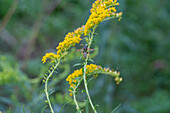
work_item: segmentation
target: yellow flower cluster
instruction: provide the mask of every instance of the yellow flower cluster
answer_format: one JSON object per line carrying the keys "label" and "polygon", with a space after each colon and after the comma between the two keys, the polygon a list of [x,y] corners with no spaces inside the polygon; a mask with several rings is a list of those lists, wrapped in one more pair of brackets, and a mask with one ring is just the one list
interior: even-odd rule
{"label": "yellow flower cluster", "polygon": [[80,42],[81,38],[80,38],[84,30],[84,24],[83,26],[78,28],[79,29],[74,30],[74,32],[69,32],[66,36],[64,41],[59,43],[59,46],[55,48],[58,50],[57,53],[59,55],[61,55],[61,53],[67,51],[70,47],[75,45],[75,44]]}
{"label": "yellow flower cluster", "polygon": [[[82,72],[83,68],[80,68],[82,69],[76,70],[66,78],[66,81],[68,81],[70,85],[70,87],[69,91],[72,92],[72,91],[76,86],[78,82],[78,80],[76,80],[76,78],[84,76],[83,75],[83,70]],[[86,69],[86,74],[88,74],[96,70],[98,66],[94,64],[91,64],[86,66],[87,70]],[[72,96],[72,93],[70,93],[70,96]]]}
{"label": "yellow flower cluster", "polygon": [[[93,75],[98,75],[100,73],[104,74],[108,74],[112,76],[113,77],[115,77],[116,84],[118,84],[123,80],[121,79],[123,78],[119,77],[120,73],[116,71],[111,70],[108,68],[103,68],[100,66],[98,66],[94,64],[91,64],[86,66],[87,70],[86,71],[86,75],[90,74],[91,72]],[[75,90],[77,83],[78,85],[78,83],[80,79],[77,78],[82,78],[83,76],[83,68],[82,68],[78,70],[76,70],[66,78],[66,81],[68,81],[70,85],[69,92],[70,90],[70,94],[72,97],[72,92],[74,88]],[[96,77],[98,76],[94,76]]]}
{"label": "yellow flower cluster", "polygon": [[53,53],[46,53],[45,56],[43,56],[42,60],[44,64],[48,58],[49,60],[50,58],[51,62],[54,62],[56,58],[57,60],[59,57],[60,56]]}
{"label": "yellow flower cluster", "polygon": [[66,36],[63,42],[60,42],[58,47],[56,47],[57,51],[57,55],[53,53],[46,53],[45,57],[44,55],[42,59],[43,63],[45,63],[47,59],[51,59],[53,63],[53,58],[57,58],[55,59],[58,60],[66,55],[66,51],[68,51],[68,50],[71,46],[75,46],[75,44],[80,42],[81,40],[81,38],[80,38],[84,31],[84,24],[83,26],[78,28],[75,30],[73,31],[75,32],[69,32]]}
{"label": "yellow flower cluster", "polygon": [[121,18],[122,14],[122,12],[118,13],[116,13],[116,9],[115,6],[120,4],[116,2],[118,1],[116,0],[104,0],[106,1],[100,0],[96,0],[93,4],[91,10],[91,14],[85,25],[84,35],[86,36],[95,25],[97,25],[104,20],[110,17],[116,17]]}

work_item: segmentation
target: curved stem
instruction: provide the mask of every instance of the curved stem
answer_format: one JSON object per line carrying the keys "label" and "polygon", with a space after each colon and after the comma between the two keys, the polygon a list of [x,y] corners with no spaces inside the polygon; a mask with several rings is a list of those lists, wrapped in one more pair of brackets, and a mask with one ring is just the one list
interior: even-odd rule
{"label": "curved stem", "polygon": [[76,95],[74,94],[73,93],[74,103],[75,101],[77,111],[80,111],[80,113],[81,113],[80,109],[76,99]]}
{"label": "curved stem", "polygon": [[[87,69],[86,68],[89,56],[88,54],[87,56],[84,63],[84,73],[83,74],[84,84],[87,96],[88,96],[89,102],[94,112],[94,113],[98,113],[97,112],[92,102],[88,89],[87,85],[86,72]],[[89,50],[93,39],[93,36],[95,31],[96,25],[93,29],[90,39],[89,43],[88,44],[88,48]]]}
{"label": "curved stem", "polygon": [[51,104],[49,97],[48,88],[48,82],[50,78],[60,63],[60,61],[58,61],[56,65],[55,65],[53,69],[50,73],[48,77],[46,78],[45,85],[45,89],[44,89],[48,103],[52,113],[54,113],[54,111]]}
{"label": "curved stem", "polygon": [[79,111],[79,113],[81,113],[81,111],[76,99],[76,93],[75,95],[76,91],[76,90],[80,84],[80,81],[82,80],[80,80],[77,85],[75,89],[74,87],[73,95],[74,103],[75,101],[77,111]]}

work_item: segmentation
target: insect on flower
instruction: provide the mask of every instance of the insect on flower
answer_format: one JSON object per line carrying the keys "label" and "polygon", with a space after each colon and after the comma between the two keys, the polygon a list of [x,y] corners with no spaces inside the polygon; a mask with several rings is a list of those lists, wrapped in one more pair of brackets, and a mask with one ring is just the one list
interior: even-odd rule
{"label": "insect on flower", "polygon": [[89,53],[89,51],[94,51],[94,49],[88,49],[88,44],[87,44],[81,49],[76,50],[76,52],[81,51],[82,51],[82,54],[85,59],[86,57]]}

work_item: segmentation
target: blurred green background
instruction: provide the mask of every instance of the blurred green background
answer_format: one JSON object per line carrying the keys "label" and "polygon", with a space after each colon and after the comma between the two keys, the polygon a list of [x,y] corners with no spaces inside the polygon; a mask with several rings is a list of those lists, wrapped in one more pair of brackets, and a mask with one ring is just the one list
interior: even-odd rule
{"label": "blurred green background", "polygon": [[[95,42],[93,43],[93,47],[98,46],[99,51],[96,51],[97,56],[93,59],[96,63],[105,67],[111,67],[120,71],[123,81],[120,85],[116,85],[112,77],[103,75],[94,80],[94,78],[89,84],[90,93],[94,103],[99,105],[97,109],[99,113],[110,113],[117,105],[122,104],[115,113],[170,113],[170,18],[170,2],[167,0],[119,0],[120,6],[117,7],[118,11],[123,11],[123,19],[119,22],[115,19],[104,22],[100,24],[96,32],[99,34],[95,36]],[[24,106],[26,113],[40,113],[43,108],[48,103],[45,103],[44,86],[42,82],[43,74],[47,72],[51,63],[42,64],[41,59],[46,52],[54,51],[59,42],[63,40],[66,34],[71,31],[84,24],[88,18],[89,14],[89,11],[94,0],[11,0],[0,0],[0,110],[4,113],[23,113],[23,106]],[[81,62],[79,57],[80,53],[75,54],[75,50],[81,48],[81,46],[75,46],[77,47],[72,49],[69,56],[61,65],[58,70],[59,72],[52,77],[53,81],[50,82],[49,87],[50,92],[54,92],[50,96],[55,112],[59,112],[63,104],[71,100],[68,90],[69,86],[65,79],[67,75],[74,71],[77,67],[71,67],[76,63]],[[65,106],[62,113],[75,113],[76,111],[74,103],[70,103]],[[84,107],[83,98],[86,99],[84,93],[81,93],[82,86],[79,91],[78,101],[81,101],[80,105]],[[48,106],[44,111],[44,113],[51,113]]]}

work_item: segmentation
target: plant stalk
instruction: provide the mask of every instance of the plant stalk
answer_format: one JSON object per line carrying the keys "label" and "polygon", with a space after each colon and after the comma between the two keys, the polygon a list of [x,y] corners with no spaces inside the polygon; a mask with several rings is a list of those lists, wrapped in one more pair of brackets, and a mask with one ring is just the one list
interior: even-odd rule
{"label": "plant stalk", "polygon": [[79,112],[80,113],[81,113],[81,111],[76,99],[76,93],[75,95],[77,87],[80,85],[80,81],[79,81],[76,87],[73,92],[73,98],[76,105],[77,112],[78,110]]}
{"label": "plant stalk", "polygon": [[[89,53],[86,57],[84,64],[84,73],[83,74],[84,84],[87,96],[88,96],[89,102],[94,112],[94,113],[98,113],[97,112],[92,102],[88,89],[87,85],[86,72],[87,69],[86,68],[89,56]],[[96,25],[93,29],[91,36],[90,38],[89,36],[90,40],[88,44],[88,50],[89,50],[92,42],[94,33],[96,28]]]}
{"label": "plant stalk", "polygon": [[52,113],[54,113],[54,111],[51,104],[49,97],[48,88],[48,82],[50,78],[60,63],[60,61],[58,61],[56,65],[55,65],[53,69],[50,73],[48,77],[46,78],[45,85],[45,89],[44,89],[48,103]]}

